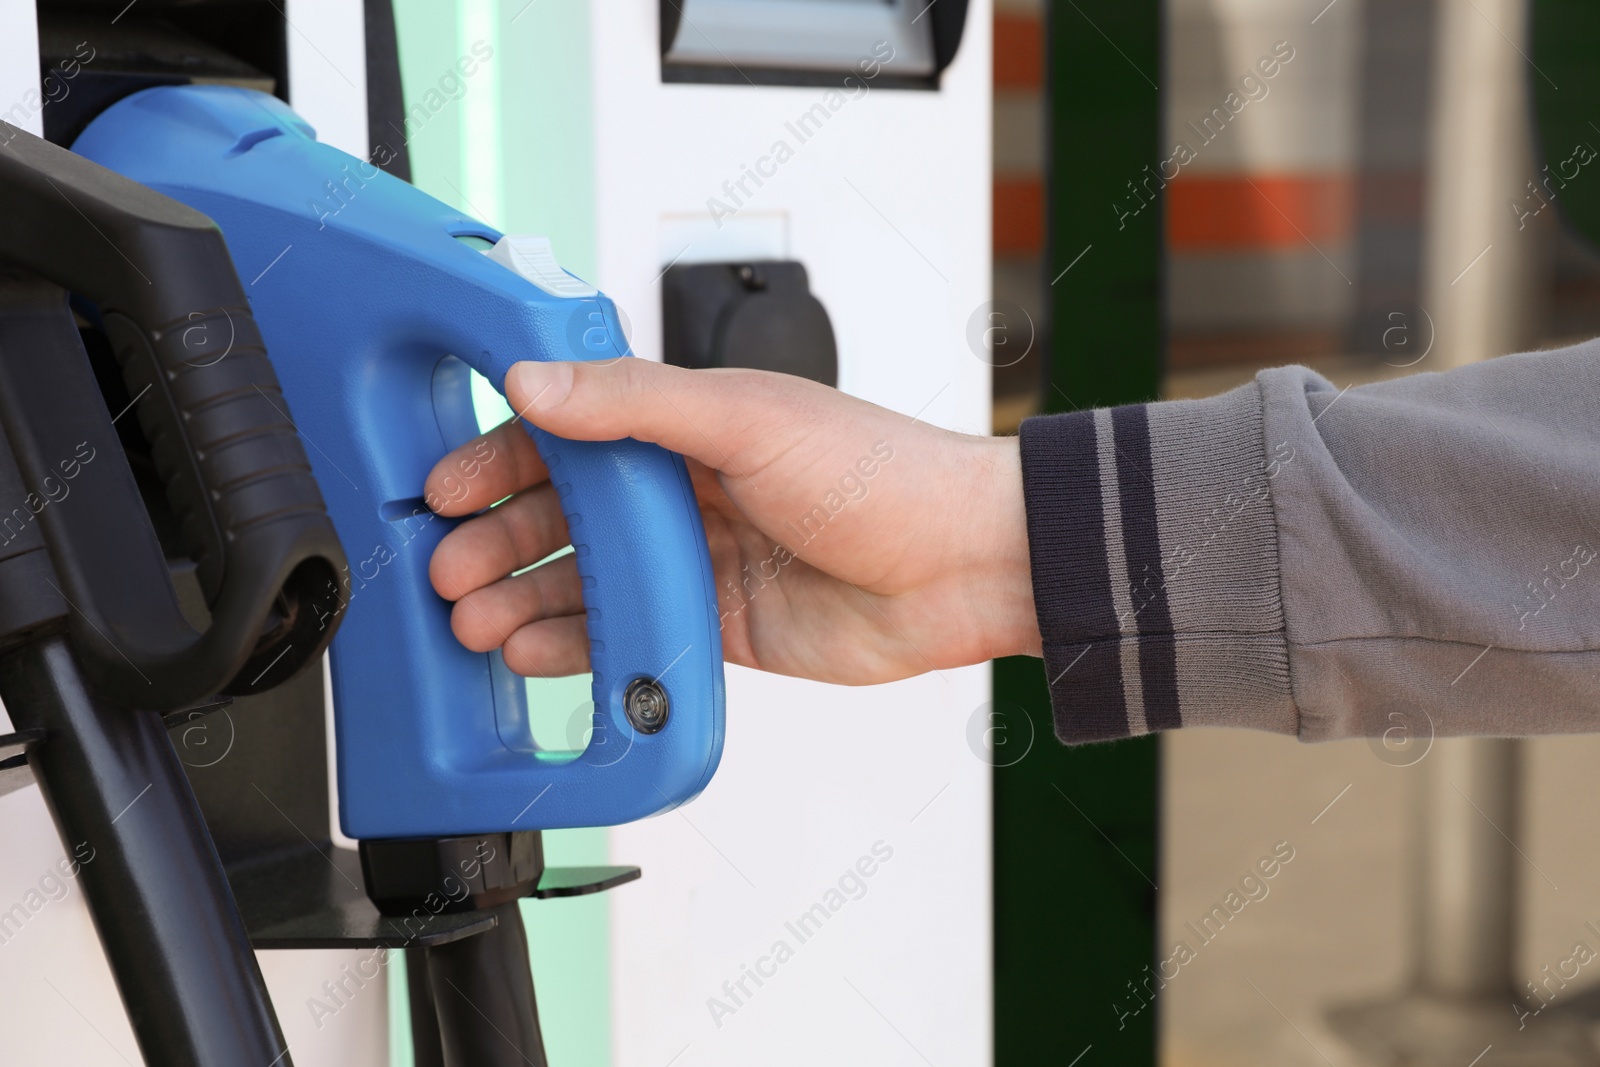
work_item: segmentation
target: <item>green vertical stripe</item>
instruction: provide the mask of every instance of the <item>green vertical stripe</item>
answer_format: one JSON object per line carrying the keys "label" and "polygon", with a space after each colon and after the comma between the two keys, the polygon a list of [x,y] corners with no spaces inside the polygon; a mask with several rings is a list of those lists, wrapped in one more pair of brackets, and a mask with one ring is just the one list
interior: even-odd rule
{"label": "green vertical stripe", "polygon": [[502,157],[507,177],[507,230],[548,235],[561,264],[579,276],[594,281],[597,269],[596,186],[591,88],[589,4],[547,0],[500,0],[506,27],[503,39],[511,55],[500,71],[504,92]]}
{"label": "green vertical stripe", "polygon": [[[415,184],[442,199],[461,205],[451,188],[461,183],[463,138],[461,110],[448,102],[456,85],[472,92],[472,79],[461,78],[456,62],[457,16],[454,4],[437,0],[394,0],[403,94],[406,116],[402,137],[410,152]],[[374,131],[371,138],[378,141],[380,132]]]}
{"label": "green vertical stripe", "polygon": [[[505,173],[501,149],[504,131],[501,120],[502,94],[502,73],[506,65],[506,55],[480,64],[471,89],[461,99],[465,156],[469,164],[463,171],[459,197],[474,215],[496,227],[505,227]],[[505,48],[500,22],[500,6],[497,0],[458,0],[457,51],[469,55],[475,46]]]}
{"label": "green vertical stripe", "polygon": [[[588,6],[583,4],[496,0],[395,0],[406,105],[419,118],[408,127],[414,179],[419,187],[507,232],[549,235],[563,265],[592,278],[596,261],[594,152],[591,126]],[[604,895],[523,903],[546,1046],[552,1063],[602,1065],[610,1062],[609,901]],[[530,680],[529,696],[536,737],[561,736],[572,709],[588,698],[588,679]],[[546,861],[554,866],[608,863],[607,832],[597,829],[546,832]],[[397,1067],[411,1064],[403,968],[391,969],[391,1045]],[[481,422],[497,423],[510,414],[497,395],[478,390]],[[460,79],[457,61],[481,41],[493,54]]]}

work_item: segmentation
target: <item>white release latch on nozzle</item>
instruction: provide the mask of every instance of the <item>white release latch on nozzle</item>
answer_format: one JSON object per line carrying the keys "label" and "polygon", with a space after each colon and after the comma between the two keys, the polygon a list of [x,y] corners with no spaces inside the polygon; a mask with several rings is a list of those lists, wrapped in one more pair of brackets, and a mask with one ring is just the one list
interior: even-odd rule
{"label": "white release latch on nozzle", "polygon": [[505,235],[492,248],[484,252],[489,258],[505,266],[551,295],[560,298],[590,298],[599,294],[596,288],[574,277],[561,268],[554,255],[550,240],[546,237],[527,235]]}

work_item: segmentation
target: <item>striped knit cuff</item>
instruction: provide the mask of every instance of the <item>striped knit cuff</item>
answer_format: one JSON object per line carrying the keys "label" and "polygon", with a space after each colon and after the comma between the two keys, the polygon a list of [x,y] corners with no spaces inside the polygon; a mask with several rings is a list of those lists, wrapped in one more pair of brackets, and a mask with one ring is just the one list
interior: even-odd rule
{"label": "striped knit cuff", "polygon": [[1078,743],[1193,725],[1236,725],[1294,733],[1298,722],[1290,691],[1271,492],[1273,480],[1286,465],[1284,449],[1263,447],[1260,393],[1253,384],[1215,398],[1086,411],[1026,420],[1020,434],[1034,589],[1057,733],[1063,742]]}

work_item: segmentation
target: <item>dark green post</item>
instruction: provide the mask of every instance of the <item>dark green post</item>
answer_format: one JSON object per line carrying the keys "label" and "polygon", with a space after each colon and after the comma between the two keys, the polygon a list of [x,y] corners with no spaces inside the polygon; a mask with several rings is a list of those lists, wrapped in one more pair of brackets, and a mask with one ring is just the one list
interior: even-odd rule
{"label": "dark green post", "polygon": [[1531,186],[1513,191],[1507,209],[1542,216],[1545,204],[1554,204],[1563,223],[1595,245],[1600,245],[1600,64],[1595,63],[1595,49],[1600,43],[1600,6],[1589,0],[1534,0],[1530,13],[1532,67],[1527,74],[1533,91],[1537,147],[1542,170],[1530,176]]}
{"label": "dark green post", "polygon": [[[1159,760],[1154,737],[1067,749],[1054,740],[1046,684],[1039,661],[1020,657],[995,663],[995,693],[1002,715],[1025,714],[1034,728],[1034,748],[1015,765],[994,768],[996,1061],[999,1067],[1069,1064],[1087,1048],[1082,1067],[1156,1064],[1158,1004],[1143,991],[1156,957]],[[1057,0],[1048,13],[1050,134],[1048,267],[1052,348],[1044,410],[1057,411],[1151,400],[1158,391],[1163,355],[1161,150],[1161,4],[1156,0]]]}

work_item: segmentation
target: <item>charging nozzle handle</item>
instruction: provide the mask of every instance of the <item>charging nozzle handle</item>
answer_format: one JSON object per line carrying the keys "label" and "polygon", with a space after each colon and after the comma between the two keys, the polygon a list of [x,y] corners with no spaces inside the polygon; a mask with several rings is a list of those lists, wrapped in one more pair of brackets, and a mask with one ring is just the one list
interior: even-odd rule
{"label": "charging nozzle handle", "polygon": [[[111,696],[159,711],[220,692],[241,695],[272,687],[323,651],[333,635],[311,604],[337,586],[345,560],[221,233],[207,216],[66,150],[0,122],[0,266],[36,275],[97,304],[189,554],[196,562],[212,620],[200,634],[179,613],[163,555],[125,464],[98,464],[88,485],[37,511],[65,595],[71,603],[73,637],[88,676]],[[111,417],[100,403],[82,348],[75,358],[14,352],[0,359],[0,405],[22,469],[36,498],[46,501],[80,440],[108,439]]]}

